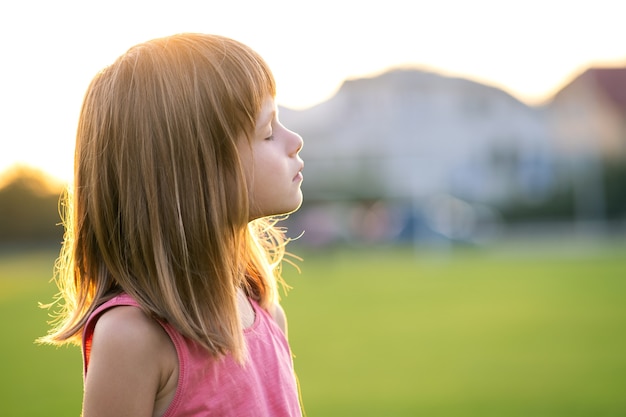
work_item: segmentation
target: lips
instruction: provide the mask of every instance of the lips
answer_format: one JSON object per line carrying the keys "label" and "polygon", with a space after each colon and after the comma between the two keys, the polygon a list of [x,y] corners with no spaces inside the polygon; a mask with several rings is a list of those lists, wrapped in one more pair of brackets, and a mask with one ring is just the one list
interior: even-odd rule
{"label": "lips", "polygon": [[303,180],[303,178],[302,171],[304,167],[303,163],[302,165],[295,176],[294,175],[293,181],[299,181]]}

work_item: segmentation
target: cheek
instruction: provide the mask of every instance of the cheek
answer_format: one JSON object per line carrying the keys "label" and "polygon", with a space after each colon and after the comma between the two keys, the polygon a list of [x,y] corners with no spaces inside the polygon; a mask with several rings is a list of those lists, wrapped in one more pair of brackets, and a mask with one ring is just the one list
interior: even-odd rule
{"label": "cheek", "polygon": [[251,205],[259,204],[259,202],[263,201],[268,192],[270,180],[260,167],[257,162],[253,167],[252,165],[245,167],[246,181],[249,199]]}

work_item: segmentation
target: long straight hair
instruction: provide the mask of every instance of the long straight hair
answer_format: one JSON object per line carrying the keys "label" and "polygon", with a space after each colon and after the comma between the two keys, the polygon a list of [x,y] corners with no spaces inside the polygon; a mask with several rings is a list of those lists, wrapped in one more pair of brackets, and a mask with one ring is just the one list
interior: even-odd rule
{"label": "long straight hair", "polygon": [[69,342],[80,343],[82,330],[90,314],[103,302],[123,292],[133,296],[148,314],[173,325],[184,335],[198,342],[216,356],[231,353],[240,362],[244,360],[245,348],[236,302],[236,291],[241,287],[267,310],[277,299],[277,282],[286,242],[283,231],[270,219],[249,220],[249,205],[244,173],[237,150],[237,141],[251,137],[264,98],[275,95],[275,81],[265,61],[250,48],[234,40],[215,35],[180,34],[146,42],[132,48],[96,76],[88,88],[80,115],[76,139],[74,185],[67,195],[65,218],[66,233],[55,276],[60,292],[55,304],[59,310],[51,331],[41,341],[56,344]]}

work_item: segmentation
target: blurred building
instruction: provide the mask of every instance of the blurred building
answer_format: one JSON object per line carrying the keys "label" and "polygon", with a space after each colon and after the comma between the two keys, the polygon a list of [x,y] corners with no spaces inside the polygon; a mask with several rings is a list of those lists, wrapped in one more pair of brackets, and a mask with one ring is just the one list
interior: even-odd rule
{"label": "blurred building", "polygon": [[551,135],[559,153],[568,156],[580,156],[592,153],[603,159],[626,159],[626,68],[590,68],[574,79],[556,94],[549,105]]}
{"label": "blurred building", "polygon": [[471,201],[492,202],[505,200],[514,195],[544,194],[550,182],[551,148],[542,111],[528,106],[501,90],[463,79],[414,70],[396,70],[371,78],[346,81],[333,98],[311,109],[298,112],[281,109],[281,118],[288,126],[301,134],[307,140],[302,154],[306,159],[308,176],[305,185],[310,199],[414,199],[446,192]]}
{"label": "blurred building", "polygon": [[[626,211],[620,207],[626,199],[618,194],[626,195],[626,183],[617,184],[615,178],[606,178],[609,176],[622,175],[626,170],[626,68],[590,68],[575,78],[555,95],[548,105],[550,136],[555,145],[555,151],[562,165],[560,172],[564,173],[562,180],[569,184],[573,192],[575,216],[579,223],[585,223],[603,221],[608,217],[614,217],[616,211]],[[614,189],[608,188],[612,182]]]}

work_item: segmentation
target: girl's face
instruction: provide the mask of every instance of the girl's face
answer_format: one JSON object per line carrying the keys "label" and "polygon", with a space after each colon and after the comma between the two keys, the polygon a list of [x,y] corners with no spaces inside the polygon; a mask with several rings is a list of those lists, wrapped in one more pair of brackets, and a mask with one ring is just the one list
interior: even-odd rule
{"label": "girl's face", "polygon": [[303,178],[301,173],[304,164],[299,154],[304,142],[300,136],[284,127],[278,120],[278,111],[273,97],[269,97],[265,100],[256,122],[255,130],[251,142],[241,138],[238,144],[238,148],[246,176],[250,206],[250,220],[267,216],[290,213],[298,209],[302,202],[302,192],[300,188]]}

